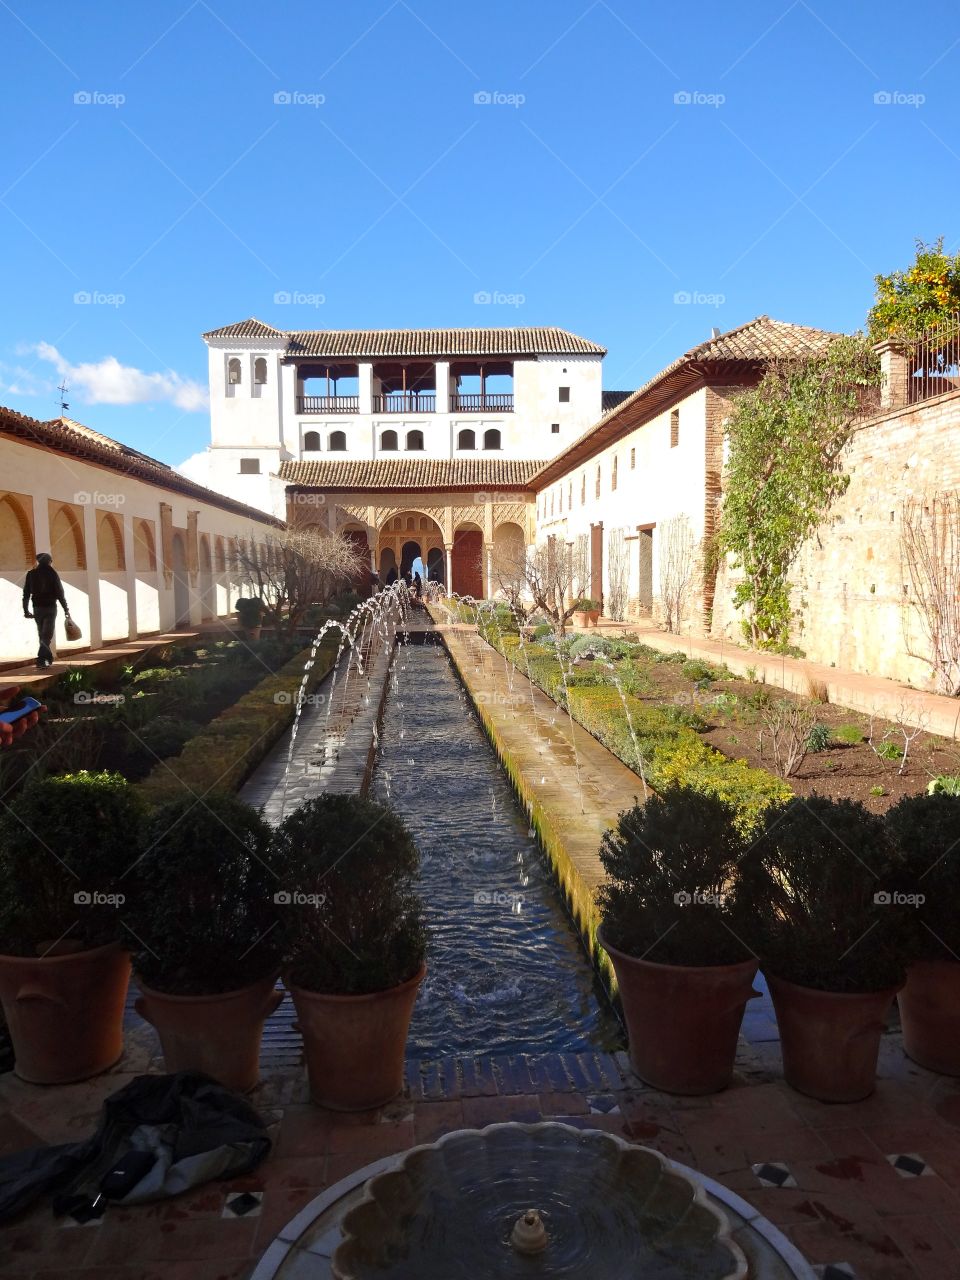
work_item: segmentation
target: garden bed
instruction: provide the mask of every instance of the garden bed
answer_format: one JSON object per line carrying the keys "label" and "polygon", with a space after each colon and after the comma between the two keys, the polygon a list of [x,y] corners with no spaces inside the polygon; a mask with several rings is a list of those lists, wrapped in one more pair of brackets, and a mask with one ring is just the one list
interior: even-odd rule
{"label": "garden bed", "polygon": [[883,812],[903,796],[924,791],[935,777],[960,773],[960,751],[956,743],[879,716],[871,717],[810,698],[804,699],[764,683],[735,677],[731,672],[679,654],[663,654],[628,638],[617,640],[575,633],[562,641],[563,672],[552,635],[541,633],[525,645],[500,610],[496,619],[480,618],[485,638],[559,704],[568,705],[573,717],[656,789],[677,782],[726,798],[738,809],[747,828],[771,801],[815,793],[859,800],[874,812]]}

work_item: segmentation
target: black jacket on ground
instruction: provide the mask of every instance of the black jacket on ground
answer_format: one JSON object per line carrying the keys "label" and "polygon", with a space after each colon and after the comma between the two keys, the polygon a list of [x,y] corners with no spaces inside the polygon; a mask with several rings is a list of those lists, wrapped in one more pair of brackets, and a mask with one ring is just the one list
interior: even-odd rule
{"label": "black jacket on ground", "polygon": [[51,606],[59,602],[66,613],[67,607],[64,595],[62,582],[58,573],[51,565],[39,565],[27,572],[23,590],[23,608],[26,613],[29,609],[31,596],[34,605],[42,608]]}

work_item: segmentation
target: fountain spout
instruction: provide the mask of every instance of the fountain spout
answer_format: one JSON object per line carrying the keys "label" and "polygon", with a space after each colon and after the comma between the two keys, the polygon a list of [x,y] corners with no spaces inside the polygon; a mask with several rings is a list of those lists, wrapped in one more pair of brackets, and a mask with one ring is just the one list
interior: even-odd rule
{"label": "fountain spout", "polygon": [[529,1254],[539,1253],[546,1247],[548,1236],[542,1219],[538,1211],[534,1209],[529,1209],[517,1219],[511,1232],[510,1243],[518,1253]]}

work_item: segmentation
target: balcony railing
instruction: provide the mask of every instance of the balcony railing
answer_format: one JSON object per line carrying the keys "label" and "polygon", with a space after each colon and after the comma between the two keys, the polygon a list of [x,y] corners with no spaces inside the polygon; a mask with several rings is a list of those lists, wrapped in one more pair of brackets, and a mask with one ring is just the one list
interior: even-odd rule
{"label": "balcony railing", "polygon": [[501,413],[514,411],[514,397],[512,393],[463,394],[455,393],[451,395],[450,408],[452,412],[483,412],[487,411]]}
{"label": "balcony railing", "polygon": [[356,414],[359,410],[359,396],[324,396],[300,396],[297,400],[299,414],[324,414],[333,413]]}
{"label": "balcony railing", "polygon": [[434,413],[436,406],[436,396],[434,392],[425,393],[410,392],[406,393],[390,393],[373,396],[373,412],[378,413]]}

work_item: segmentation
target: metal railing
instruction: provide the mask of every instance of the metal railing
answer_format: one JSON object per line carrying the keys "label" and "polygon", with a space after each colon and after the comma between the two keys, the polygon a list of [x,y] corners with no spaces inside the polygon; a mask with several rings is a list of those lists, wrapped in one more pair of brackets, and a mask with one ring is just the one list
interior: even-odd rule
{"label": "metal railing", "polygon": [[304,395],[297,398],[298,413],[302,414],[321,413],[343,413],[356,414],[359,410],[359,396],[348,396]]}
{"label": "metal railing", "polygon": [[929,328],[909,346],[908,384],[908,402],[916,403],[960,388],[960,313],[953,313]]}

